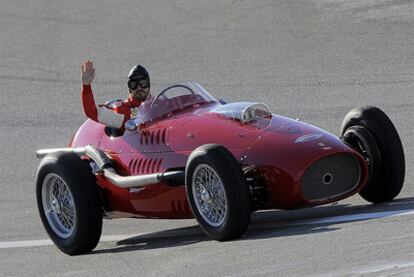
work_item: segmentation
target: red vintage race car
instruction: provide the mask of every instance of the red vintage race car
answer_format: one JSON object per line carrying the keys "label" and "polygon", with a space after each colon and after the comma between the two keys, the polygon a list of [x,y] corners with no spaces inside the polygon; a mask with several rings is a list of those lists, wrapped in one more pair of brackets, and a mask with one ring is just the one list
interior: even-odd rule
{"label": "red vintage race car", "polygon": [[37,173],[36,188],[39,213],[46,231],[59,249],[70,255],[85,253],[95,248],[100,238],[103,217],[175,218],[196,218],[202,228],[209,237],[221,241],[238,238],[246,232],[252,212],[265,209],[290,209],[324,204],[340,200],[357,193],[372,203],[390,201],[398,195],[404,183],[405,163],[403,148],[398,133],[389,118],[380,109],[370,106],[354,109],[346,115],[341,125],[341,138],[308,124],[271,113],[265,104],[250,102],[227,103],[217,100],[198,84],[190,82],[171,86],[141,104],[137,116],[126,123],[126,131],[122,135],[116,130],[88,120],[79,128],[67,148],[37,150],[37,157],[42,159]]}

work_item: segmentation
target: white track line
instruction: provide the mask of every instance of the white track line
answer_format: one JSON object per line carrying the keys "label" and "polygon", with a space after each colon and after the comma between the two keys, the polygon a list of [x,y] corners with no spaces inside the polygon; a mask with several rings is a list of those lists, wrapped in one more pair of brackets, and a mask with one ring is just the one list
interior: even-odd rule
{"label": "white track line", "polygon": [[44,246],[53,245],[53,243],[51,240],[47,239],[45,240],[41,240],[21,241],[12,241],[0,242],[0,249],[3,248],[14,248],[27,247]]}
{"label": "white track line", "polygon": [[[49,239],[45,239],[43,240],[36,240],[16,241],[12,241],[0,242],[0,249],[9,248],[33,247],[42,246],[48,246],[53,245],[53,242]],[[107,242],[124,240],[132,237],[144,235],[149,234],[147,233],[140,233],[142,234],[126,235],[113,235],[101,236],[100,241]]]}
{"label": "white track line", "polygon": [[296,225],[294,226],[301,225],[319,224],[330,223],[338,223],[345,222],[358,221],[378,218],[391,217],[399,216],[410,215],[414,214],[414,210],[400,210],[398,211],[391,211],[383,212],[369,213],[353,214],[340,216],[328,217],[317,219],[313,219],[305,220],[297,222],[293,222],[293,224],[287,224],[290,225]]}
{"label": "white track line", "polygon": [[[401,216],[414,215],[414,210],[400,210],[396,211],[392,211],[371,213],[366,213],[346,215],[340,216],[328,217],[317,219],[313,219],[296,221],[283,224],[283,226],[295,226],[306,225],[319,224],[336,223],[340,223],[372,219],[379,218]],[[43,240],[37,240],[15,241],[8,241],[0,242],[0,249],[14,248],[29,247],[48,246],[53,245],[52,241],[48,239]],[[122,235],[109,235],[101,237],[100,241],[106,242],[119,241],[134,237],[151,234],[149,233],[140,233],[142,234]],[[185,235],[184,233],[180,233],[180,236]]]}

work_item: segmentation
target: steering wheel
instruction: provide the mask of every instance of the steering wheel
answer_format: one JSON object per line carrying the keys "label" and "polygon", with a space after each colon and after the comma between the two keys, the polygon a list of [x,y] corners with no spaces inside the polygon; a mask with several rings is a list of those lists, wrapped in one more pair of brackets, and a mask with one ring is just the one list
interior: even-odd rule
{"label": "steering wheel", "polygon": [[[190,88],[186,86],[181,84],[176,84],[178,85],[173,85],[169,87],[168,87],[162,91],[156,96],[152,102],[150,109],[151,110],[158,100],[162,97],[165,97],[163,98],[168,99],[164,94],[169,90],[175,88],[179,88],[179,87],[183,88],[187,90],[193,94],[193,95],[195,94],[193,90]],[[178,106],[177,105],[174,101],[174,106]]]}

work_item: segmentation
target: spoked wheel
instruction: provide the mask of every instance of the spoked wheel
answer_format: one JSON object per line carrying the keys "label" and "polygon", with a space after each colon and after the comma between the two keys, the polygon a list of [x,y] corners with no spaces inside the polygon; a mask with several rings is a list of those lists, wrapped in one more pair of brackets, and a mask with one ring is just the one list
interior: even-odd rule
{"label": "spoked wheel", "polygon": [[186,168],[186,186],[187,196],[194,215],[201,227],[208,236],[216,240],[223,241],[238,238],[244,234],[248,226],[250,219],[250,213],[248,189],[242,169],[235,158],[227,149],[222,146],[212,144],[208,144],[199,147],[193,151],[188,160]]}
{"label": "spoked wheel", "polygon": [[194,202],[204,221],[211,226],[217,227],[223,224],[227,215],[227,199],[224,186],[217,172],[213,168],[206,164],[199,164],[194,171],[192,181],[192,190]]}
{"label": "spoked wheel", "polygon": [[76,224],[76,218],[77,216],[72,194],[69,188],[61,177],[55,173],[48,173],[44,179],[42,186],[42,202],[45,215],[49,225],[58,237],[67,238],[72,235]]}
{"label": "spoked wheel", "polygon": [[405,174],[405,161],[403,147],[398,133],[393,124],[386,114],[378,108],[371,106],[367,106],[359,108],[355,108],[346,115],[342,124],[341,131],[342,140],[360,153],[364,157],[369,169],[369,180],[359,193],[366,200],[373,203],[379,203],[392,200],[399,194],[403,186]]}
{"label": "spoked wheel", "polygon": [[82,254],[90,251],[95,248],[100,238],[102,227],[102,212],[96,183],[92,174],[85,163],[76,154],[70,153],[57,153],[48,155],[41,161],[37,174],[36,189],[38,209],[43,224],[49,236],[58,248],[63,252],[70,255]]}

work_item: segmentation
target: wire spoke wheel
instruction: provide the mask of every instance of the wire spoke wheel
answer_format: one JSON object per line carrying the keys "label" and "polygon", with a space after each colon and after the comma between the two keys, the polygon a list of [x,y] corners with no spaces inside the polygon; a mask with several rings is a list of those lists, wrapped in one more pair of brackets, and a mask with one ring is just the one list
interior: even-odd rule
{"label": "wire spoke wheel", "polygon": [[193,175],[192,186],[192,190],[196,206],[204,220],[210,225],[216,227],[222,225],[227,215],[227,200],[223,184],[218,175],[213,168],[206,164],[201,164],[196,167]]}
{"label": "wire spoke wheel", "polygon": [[61,177],[54,173],[50,173],[44,177],[42,188],[42,198],[43,208],[47,220],[50,226],[59,238],[67,238],[72,235],[76,224],[76,211],[72,193],[69,188]]}
{"label": "wire spoke wheel", "polygon": [[250,211],[248,189],[241,167],[237,160],[229,150],[222,146],[215,144],[205,144],[195,149],[189,157],[186,167],[186,191],[188,200],[194,216],[197,220],[204,232],[210,237],[216,240],[223,241],[238,238],[246,232],[250,219]]}
{"label": "wire spoke wheel", "polygon": [[100,238],[102,227],[102,212],[97,185],[88,165],[76,154],[72,153],[58,153],[48,155],[42,159],[37,172],[36,181],[36,191],[37,205],[42,222],[50,238],[61,251],[69,255],[76,255],[88,252],[95,248]]}

